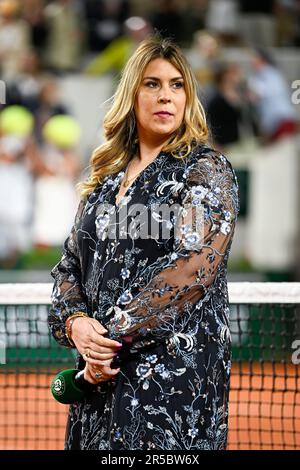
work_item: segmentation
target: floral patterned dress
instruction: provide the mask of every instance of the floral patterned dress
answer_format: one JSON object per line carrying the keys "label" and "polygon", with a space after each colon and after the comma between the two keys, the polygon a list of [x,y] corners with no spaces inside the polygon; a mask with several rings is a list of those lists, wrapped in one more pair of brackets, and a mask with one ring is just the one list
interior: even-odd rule
{"label": "floral patterned dress", "polygon": [[[199,144],[194,146],[189,155],[183,158],[162,152],[141,172],[118,205],[114,203],[125,171],[106,177],[89,196],[81,201],[71,233],[65,242],[62,258],[51,273],[55,280],[49,317],[49,325],[54,338],[63,346],[70,347],[66,338],[64,322],[68,316],[76,311],[84,311],[107,327],[109,338],[124,340],[119,359],[121,370],[115,379],[96,385],[81,401],[70,405],[65,444],[66,449],[136,450],[141,449],[179,450],[225,449],[227,442],[231,345],[227,283],[227,262],[239,208],[237,180],[230,163],[223,155],[208,146]],[[145,210],[155,229],[149,223],[143,237],[135,235],[145,219]],[[159,211],[164,205],[182,208],[177,212]],[[78,354],[77,368],[84,368],[84,359]],[[199,209],[203,218],[194,216]]]}

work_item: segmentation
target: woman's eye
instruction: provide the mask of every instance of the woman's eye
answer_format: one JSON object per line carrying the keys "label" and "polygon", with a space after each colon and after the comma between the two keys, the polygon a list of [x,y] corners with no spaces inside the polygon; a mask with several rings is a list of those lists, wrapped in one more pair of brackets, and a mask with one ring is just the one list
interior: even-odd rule
{"label": "woman's eye", "polygon": [[183,82],[179,81],[177,82],[175,82],[174,81],[173,86],[175,89],[179,89],[183,87]]}
{"label": "woman's eye", "polygon": [[[159,85],[159,83],[155,81],[147,81],[149,82],[145,82],[145,86],[151,88],[157,88]],[[171,86],[174,89],[179,89],[183,87],[184,85],[182,81],[178,81],[178,82],[171,83],[170,87]]]}
{"label": "woman's eye", "polygon": [[146,82],[145,85],[150,88],[155,88],[157,85],[157,83],[153,81],[148,81],[150,82]]}

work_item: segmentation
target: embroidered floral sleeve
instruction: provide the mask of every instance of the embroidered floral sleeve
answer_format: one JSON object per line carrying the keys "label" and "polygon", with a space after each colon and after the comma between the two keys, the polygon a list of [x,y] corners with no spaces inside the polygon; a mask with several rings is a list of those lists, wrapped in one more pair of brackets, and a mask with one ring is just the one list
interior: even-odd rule
{"label": "embroidered floral sleeve", "polygon": [[178,321],[183,313],[188,313],[192,304],[209,297],[210,293],[219,270],[226,268],[226,256],[228,246],[231,242],[238,210],[237,184],[235,175],[229,163],[225,157],[215,151],[198,159],[196,163],[189,167],[189,173],[185,187],[182,193],[181,209],[175,225],[173,251],[159,259],[155,266],[151,280],[133,299],[125,308],[117,304],[108,310],[107,317],[111,316],[107,325],[111,337],[116,338],[128,337],[138,347],[148,343],[147,338],[152,337],[152,342],[176,333],[178,326]]}
{"label": "embroidered floral sleeve", "polygon": [[48,322],[52,334],[59,344],[64,346],[71,347],[66,335],[65,324],[66,319],[73,313],[77,311],[87,312],[87,304],[85,296],[82,290],[81,279],[81,272],[80,259],[77,241],[76,231],[80,222],[85,205],[85,201],[83,198],[79,204],[74,223],[69,236],[64,243],[62,256],[60,262],[52,269],[51,274],[54,279],[54,283],[51,297],[52,305],[49,311]]}

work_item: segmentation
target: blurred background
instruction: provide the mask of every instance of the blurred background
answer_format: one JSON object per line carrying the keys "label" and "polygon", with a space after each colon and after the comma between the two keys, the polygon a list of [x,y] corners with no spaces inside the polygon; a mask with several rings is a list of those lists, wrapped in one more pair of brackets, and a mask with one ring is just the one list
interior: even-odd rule
{"label": "blurred background", "polygon": [[174,38],[183,49],[195,72],[199,85],[199,96],[205,108],[211,130],[211,145],[221,150],[231,162],[239,180],[241,209],[232,250],[229,268],[229,281],[300,281],[300,193],[299,189],[300,127],[300,0],[53,0],[0,0],[0,283],[51,282],[50,271],[61,255],[62,245],[70,230],[79,198],[75,184],[87,175],[91,151],[103,142],[102,121],[123,65],[142,39],[156,29],[163,35]]}
{"label": "blurred background", "polygon": [[50,393],[50,381],[59,370],[74,366],[73,350],[59,347],[49,333],[47,319],[52,281],[50,271],[60,258],[63,243],[71,228],[79,198],[75,184],[87,176],[91,152],[103,142],[102,122],[123,66],[142,39],[155,30],[166,36],[172,36],[182,48],[197,77],[199,97],[205,108],[211,131],[210,145],[222,151],[232,163],[239,182],[241,207],[229,263],[229,291],[233,357],[231,385],[229,449],[300,449],[299,351],[292,352],[300,345],[300,282],[300,59],[300,0],[0,0],[0,365],[1,399],[0,406],[0,449],[63,449],[66,409],[54,401]]}

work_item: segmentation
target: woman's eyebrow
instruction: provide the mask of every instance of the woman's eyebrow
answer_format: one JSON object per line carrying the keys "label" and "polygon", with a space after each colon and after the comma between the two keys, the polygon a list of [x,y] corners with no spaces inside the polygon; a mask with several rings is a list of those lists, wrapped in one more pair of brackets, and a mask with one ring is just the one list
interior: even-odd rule
{"label": "woman's eyebrow", "polygon": [[[146,76],[148,77],[144,77],[143,80],[149,79],[153,80],[160,81],[160,78],[152,76]],[[179,77],[175,77],[171,79],[170,80],[170,81],[174,81],[182,79],[183,81],[183,77],[181,76],[177,76]]]}

